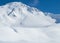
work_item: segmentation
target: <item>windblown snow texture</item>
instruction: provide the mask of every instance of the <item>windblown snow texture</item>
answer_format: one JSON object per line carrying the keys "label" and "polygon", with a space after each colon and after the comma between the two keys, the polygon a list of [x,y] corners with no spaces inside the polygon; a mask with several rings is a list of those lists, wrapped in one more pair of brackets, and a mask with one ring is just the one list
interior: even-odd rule
{"label": "windblown snow texture", "polygon": [[60,43],[60,24],[56,24],[55,22],[57,21],[51,17],[47,15],[44,14],[46,13],[44,13],[41,11],[40,11],[37,9],[33,7],[28,6],[20,2],[12,2],[5,5],[1,6],[0,7],[0,43]]}

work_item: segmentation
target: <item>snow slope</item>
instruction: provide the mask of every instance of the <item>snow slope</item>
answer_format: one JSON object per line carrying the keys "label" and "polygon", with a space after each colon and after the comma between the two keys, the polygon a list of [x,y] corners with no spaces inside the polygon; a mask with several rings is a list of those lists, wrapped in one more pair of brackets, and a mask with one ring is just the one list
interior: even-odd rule
{"label": "snow slope", "polygon": [[56,22],[55,24],[56,20],[47,15],[46,15],[41,11],[40,11],[37,9],[26,5],[20,2],[12,2],[5,5],[1,6],[0,7],[0,43],[60,43],[60,24],[56,24]]}

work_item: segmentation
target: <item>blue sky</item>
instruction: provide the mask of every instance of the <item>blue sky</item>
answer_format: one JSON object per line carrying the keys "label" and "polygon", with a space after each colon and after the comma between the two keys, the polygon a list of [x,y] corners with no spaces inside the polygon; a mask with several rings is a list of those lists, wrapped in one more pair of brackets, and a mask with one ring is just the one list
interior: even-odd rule
{"label": "blue sky", "polygon": [[24,3],[30,6],[35,7],[44,12],[48,12],[58,14],[60,14],[60,0],[0,0],[0,5],[3,5],[7,3],[16,1]]}

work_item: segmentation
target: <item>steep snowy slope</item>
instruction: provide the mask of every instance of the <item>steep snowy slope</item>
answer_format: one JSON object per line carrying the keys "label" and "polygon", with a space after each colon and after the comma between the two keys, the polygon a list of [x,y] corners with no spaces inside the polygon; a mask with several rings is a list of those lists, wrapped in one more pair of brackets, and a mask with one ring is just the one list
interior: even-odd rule
{"label": "steep snowy slope", "polygon": [[[19,3],[15,2],[14,3],[10,3],[4,6],[1,6],[0,9],[0,16],[4,16],[3,17],[4,18],[0,21],[4,20],[6,24],[6,21],[8,26],[8,24],[10,25],[14,24],[13,25],[17,24],[18,26],[18,24],[24,26],[47,26],[52,24],[55,23],[55,20],[48,16],[45,16],[43,12],[38,10],[37,9],[32,7],[32,8],[28,6],[18,2]],[[43,22],[43,20],[44,20],[44,21]],[[0,17],[0,18],[1,18],[1,17]]]}
{"label": "steep snowy slope", "polygon": [[0,43],[60,43],[59,39],[60,41],[60,33],[59,35],[60,31],[60,24],[56,24],[55,22],[56,20],[51,18],[51,17],[46,15],[41,11],[38,10],[38,9],[31,7],[28,6],[20,2],[12,2],[5,5],[1,6],[0,7]]}

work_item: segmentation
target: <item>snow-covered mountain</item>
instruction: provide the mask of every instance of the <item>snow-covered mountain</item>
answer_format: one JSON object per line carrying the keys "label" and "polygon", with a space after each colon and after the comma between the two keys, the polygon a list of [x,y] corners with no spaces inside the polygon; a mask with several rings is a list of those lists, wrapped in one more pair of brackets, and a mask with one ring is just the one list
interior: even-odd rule
{"label": "snow-covered mountain", "polygon": [[[13,2],[11,3],[10,3],[0,7],[0,17],[1,15],[0,19],[2,20],[0,21],[5,21],[5,24],[8,25],[15,25],[18,24],[16,25],[29,26],[47,26],[52,24],[55,23],[55,20],[48,16],[45,16],[43,12],[38,10],[38,9],[31,7],[28,6],[20,2]],[[1,19],[2,16],[4,17],[2,18]],[[44,21],[43,22],[43,20],[44,20]],[[7,23],[6,24],[6,22],[7,22]]]}
{"label": "snow-covered mountain", "polygon": [[56,24],[55,22],[56,20],[51,18],[50,16],[46,15],[41,11],[40,11],[36,8],[28,6],[20,2],[12,2],[5,5],[1,6],[0,7],[0,43],[60,43],[59,38],[60,40],[60,33],[59,35],[60,31],[60,24]]}

